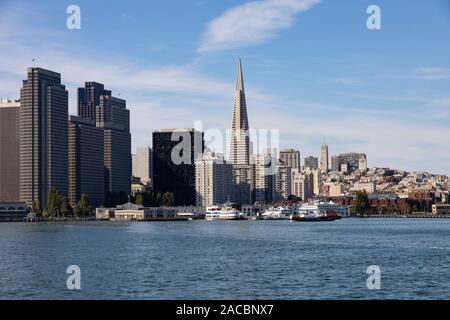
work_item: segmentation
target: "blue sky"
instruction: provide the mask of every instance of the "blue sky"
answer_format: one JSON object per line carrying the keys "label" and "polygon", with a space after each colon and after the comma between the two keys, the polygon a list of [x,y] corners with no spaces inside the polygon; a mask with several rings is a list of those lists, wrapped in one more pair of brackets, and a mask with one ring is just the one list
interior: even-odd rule
{"label": "blue sky", "polygon": [[[109,1],[11,1],[0,0],[0,96],[18,98],[20,85],[34,57],[38,65],[62,73],[63,82],[70,90],[70,112],[76,114],[76,88],[86,81],[99,81],[127,100],[132,116],[133,147],[151,144],[151,132],[164,127],[192,127],[195,120],[202,120],[204,128],[230,128],[234,86],[236,57],[242,57],[250,125],[254,128],[280,129],[281,147],[299,148],[303,156],[319,154],[321,144],[325,135],[332,154],[354,151],[367,153],[369,165],[450,174],[450,3],[445,0],[372,0],[272,0],[250,1],[223,0]],[[81,30],[67,30],[66,25],[66,7],[76,3],[81,9]],[[371,30],[366,28],[367,8],[371,3],[381,7],[382,30]]]}

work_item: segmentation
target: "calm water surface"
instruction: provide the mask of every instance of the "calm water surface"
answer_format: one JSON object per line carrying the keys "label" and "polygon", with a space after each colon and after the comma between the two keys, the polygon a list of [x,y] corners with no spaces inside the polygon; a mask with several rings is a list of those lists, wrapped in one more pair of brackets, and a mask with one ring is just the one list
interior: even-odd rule
{"label": "calm water surface", "polygon": [[[346,219],[337,222],[304,224],[289,221],[141,222],[89,222],[26,224],[0,223],[0,299],[450,299],[450,220],[370,219]],[[66,288],[66,267],[77,264],[81,269],[81,291],[71,291]],[[368,290],[366,269],[370,265],[379,265],[381,269],[381,290]]]}

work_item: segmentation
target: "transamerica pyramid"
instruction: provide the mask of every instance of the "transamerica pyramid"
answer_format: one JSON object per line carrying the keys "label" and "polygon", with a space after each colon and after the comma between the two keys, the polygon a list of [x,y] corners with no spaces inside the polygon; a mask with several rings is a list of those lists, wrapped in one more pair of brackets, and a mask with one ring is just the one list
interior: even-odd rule
{"label": "transamerica pyramid", "polygon": [[249,163],[250,152],[249,131],[248,133],[249,128],[246,104],[243,76],[241,60],[240,57],[237,62],[237,69],[236,88],[234,100],[231,135],[230,154],[230,162],[236,165],[248,165]]}

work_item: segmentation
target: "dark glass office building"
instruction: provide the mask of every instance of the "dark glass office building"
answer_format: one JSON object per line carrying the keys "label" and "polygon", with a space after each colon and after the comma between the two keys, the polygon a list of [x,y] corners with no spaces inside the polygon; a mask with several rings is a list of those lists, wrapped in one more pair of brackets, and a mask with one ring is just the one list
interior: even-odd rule
{"label": "dark glass office building", "polygon": [[105,89],[103,84],[95,82],[85,82],[85,88],[78,88],[78,115],[81,117],[90,119],[96,121],[96,107],[100,105],[100,96],[111,96],[111,91]]}
{"label": "dark glass office building", "polygon": [[43,208],[46,204],[49,189],[53,187],[67,197],[68,193],[68,92],[61,82],[61,74],[40,68],[28,68],[28,78],[23,83],[21,91],[20,124],[20,199],[29,205],[38,201]]}
{"label": "dark glass office building", "polygon": [[91,205],[97,207],[104,203],[105,197],[104,150],[104,138],[102,128],[97,128],[94,120],[71,116],[69,119],[69,140],[68,144],[69,152],[69,156],[68,160],[69,166],[69,199],[72,205],[77,204],[83,193],[88,195]]}
{"label": "dark glass office building", "polygon": [[104,159],[105,181],[105,192],[124,192],[128,194],[131,192],[132,163],[131,156],[130,112],[126,107],[126,101],[124,100],[109,96],[101,96],[99,105],[96,109],[96,126],[103,129],[104,143]]}
{"label": "dark glass office building", "polygon": [[153,132],[153,178],[154,188],[156,192],[170,192],[174,194],[174,205],[178,206],[185,205],[196,205],[195,178],[195,159],[203,153],[204,147],[204,137],[202,132],[195,131],[194,129],[166,129],[157,132]]}

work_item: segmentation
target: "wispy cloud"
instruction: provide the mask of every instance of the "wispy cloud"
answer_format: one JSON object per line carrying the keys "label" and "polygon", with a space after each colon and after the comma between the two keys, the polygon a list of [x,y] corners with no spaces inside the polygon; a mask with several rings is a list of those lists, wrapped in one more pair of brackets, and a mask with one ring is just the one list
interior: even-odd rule
{"label": "wispy cloud", "polygon": [[263,0],[250,2],[235,7],[230,9],[220,16],[208,23],[198,50],[200,52],[224,50],[254,45],[262,43],[272,38],[279,32],[290,27],[294,24],[294,19],[297,14],[308,10],[319,3],[321,0]]}
{"label": "wispy cloud", "polygon": [[450,79],[450,69],[446,68],[419,68],[414,71],[414,77],[418,79],[427,80],[441,80]]}
{"label": "wispy cloud", "polygon": [[411,80],[435,81],[442,80],[450,80],[450,68],[446,67],[422,67],[418,68],[414,68],[407,70],[399,71],[396,73],[391,73],[381,74],[377,75],[377,78],[382,79]]}

